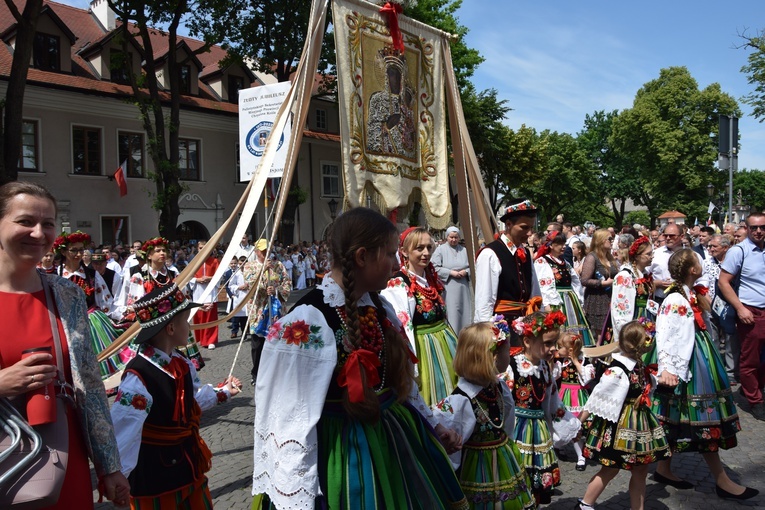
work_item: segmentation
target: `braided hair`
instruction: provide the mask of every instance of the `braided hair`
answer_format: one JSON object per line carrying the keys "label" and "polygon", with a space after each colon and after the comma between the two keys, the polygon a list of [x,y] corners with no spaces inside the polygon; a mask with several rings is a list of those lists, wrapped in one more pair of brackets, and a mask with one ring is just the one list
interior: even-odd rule
{"label": "braided hair", "polygon": [[[685,281],[689,274],[689,272],[694,263],[698,263],[697,254],[691,249],[681,249],[672,254],[668,263],[668,268],[673,281],[666,291],[667,295],[673,292],[679,292],[686,299],[690,301],[690,297],[685,294],[683,287]],[[711,308],[708,298],[700,293],[696,294],[698,306],[705,311],[709,311]]]}
{"label": "braided hair", "polygon": [[[333,269],[338,269],[342,275],[342,285],[345,296],[345,310],[347,333],[350,343],[357,349],[362,339],[357,303],[359,296],[355,295],[357,267],[355,257],[358,250],[364,248],[370,253],[378,252],[378,256],[383,256],[382,252],[397,232],[395,226],[386,218],[373,210],[359,207],[343,213],[333,224],[329,237],[329,244],[333,262]],[[413,375],[407,353],[408,346],[400,333],[388,320],[379,295],[375,292],[369,292],[377,311],[377,318],[383,329],[384,348],[383,352],[390,387],[396,391],[399,401],[406,400],[413,381]],[[362,367],[362,380],[365,396],[363,402],[351,402],[349,398],[347,388],[343,388],[343,406],[347,414],[352,418],[364,422],[373,423],[379,420],[380,413],[379,402],[374,390],[366,385],[367,377],[366,371]]]}

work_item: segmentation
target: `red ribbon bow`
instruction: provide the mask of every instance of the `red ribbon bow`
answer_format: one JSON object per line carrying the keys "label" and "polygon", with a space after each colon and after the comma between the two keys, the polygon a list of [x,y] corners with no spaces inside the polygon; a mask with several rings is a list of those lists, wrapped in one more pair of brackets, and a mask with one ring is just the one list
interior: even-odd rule
{"label": "red ribbon bow", "polygon": [[641,395],[639,403],[642,403],[650,408],[651,402],[650,394],[652,386],[652,382],[651,373],[657,371],[657,365],[653,364],[644,367],[644,376],[646,385]]}
{"label": "red ribbon bow", "polygon": [[189,366],[184,360],[178,357],[173,357],[170,363],[164,369],[174,377],[176,386],[176,390],[175,409],[173,415],[173,420],[177,422],[181,418],[181,414],[183,414],[184,422],[186,417],[185,414],[184,397],[185,389],[185,376],[189,371]]}
{"label": "red ribbon bow", "polygon": [[365,349],[356,349],[350,354],[337,379],[339,387],[347,387],[350,402],[355,403],[364,401],[364,388],[362,374],[362,369],[366,370],[366,383],[367,387],[371,387],[380,383],[380,378],[377,369],[381,364],[377,355],[370,351]]}
{"label": "red ribbon bow", "polygon": [[525,263],[527,259],[527,256],[526,251],[524,247],[520,246],[521,247],[517,247],[515,256],[522,262],[520,263]]}
{"label": "red ribbon bow", "polygon": [[402,13],[403,9],[402,5],[389,2],[385,2],[387,3],[378,11],[382,14],[387,15],[389,32],[392,38],[392,44],[395,49],[401,53],[405,51],[403,40],[403,36],[400,30],[398,20],[398,15]]}

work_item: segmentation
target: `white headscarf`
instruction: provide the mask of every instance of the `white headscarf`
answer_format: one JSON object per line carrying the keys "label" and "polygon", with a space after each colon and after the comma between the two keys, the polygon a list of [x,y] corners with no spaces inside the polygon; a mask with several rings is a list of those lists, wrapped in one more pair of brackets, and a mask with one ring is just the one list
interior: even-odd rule
{"label": "white headscarf", "polygon": [[459,230],[456,226],[451,226],[446,229],[446,235],[448,235],[452,233],[457,233],[459,236],[460,231]]}

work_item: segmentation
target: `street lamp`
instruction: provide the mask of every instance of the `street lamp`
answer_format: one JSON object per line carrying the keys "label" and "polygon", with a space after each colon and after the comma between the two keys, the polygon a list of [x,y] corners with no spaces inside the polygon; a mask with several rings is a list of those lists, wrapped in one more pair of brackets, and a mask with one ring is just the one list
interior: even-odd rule
{"label": "street lamp", "polygon": [[337,209],[338,203],[333,197],[328,203],[330,214],[331,219],[333,222],[336,218]]}

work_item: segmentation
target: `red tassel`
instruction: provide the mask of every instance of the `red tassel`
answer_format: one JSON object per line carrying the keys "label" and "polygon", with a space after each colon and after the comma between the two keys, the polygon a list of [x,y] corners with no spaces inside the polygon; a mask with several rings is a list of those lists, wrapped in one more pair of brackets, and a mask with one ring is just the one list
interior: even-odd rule
{"label": "red tassel", "polygon": [[400,30],[398,20],[398,15],[402,13],[403,7],[399,4],[395,4],[388,1],[379,11],[382,14],[387,15],[389,32],[392,38],[392,46],[402,54],[405,50],[403,40],[403,36]]}

